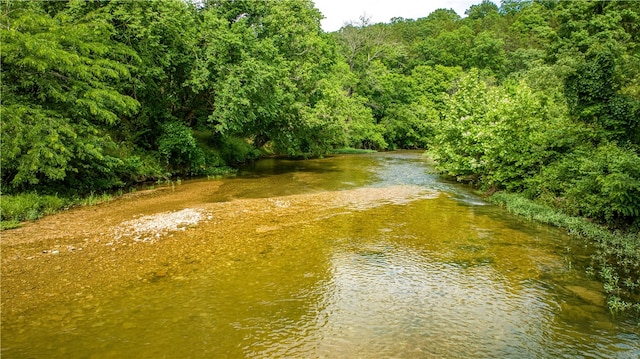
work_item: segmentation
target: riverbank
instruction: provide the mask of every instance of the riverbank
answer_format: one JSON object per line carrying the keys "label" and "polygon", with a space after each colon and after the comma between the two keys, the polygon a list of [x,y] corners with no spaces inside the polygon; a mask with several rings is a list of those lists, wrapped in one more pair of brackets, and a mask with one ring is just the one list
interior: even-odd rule
{"label": "riverbank", "polygon": [[[128,193],[134,193],[139,190],[152,189],[156,186],[174,186],[182,181],[178,179],[157,179],[154,185],[133,185],[126,188],[103,192],[100,194],[92,192],[85,196],[79,195],[64,196],[47,194],[40,194],[36,192],[21,193],[8,195],[6,194],[0,195],[0,230],[17,228],[26,222],[34,221],[48,215],[54,214],[75,207],[90,206],[114,200]],[[237,169],[229,167],[218,167],[211,170],[212,175],[206,178],[219,178],[235,174]],[[331,152],[330,155],[361,154],[373,153],[377,151],[351,148],[338,148]],[[262,157],[269,157],[264,153]]]}
{"label": "riverbank", "polygon": [[49,215],[78,206],[89,206],[107,202],[122,195],[122,191],[113,194],[105,193],[99,195],[92,193],[84,197],[61,197],[57,195],[42,195],[34,192],[0,196],[0,230],[4,230],[18,228],[25,222],[30,221],[34,221],[43,217]]}
{"label": "riverbank", "polygon": [[487,198],[489,201],[505,208],[509,211],[533,221],[548,224],[565,229],[571,234],[584,238],[593,249],[592,264],[588,270],[589,274],[602,280],[604,289],[608,296],[607,303],[613,315],[630,313],[640,319],[640,233],[636,232],[624,233],[611,231],[604,227],[590,222],[584,218],[570,216],[548,207],[527,199],[520,195],[498,192]]}
{"label": "riverbank", "polygon": [[[21,227],[23,224],[37,220],[41,218],[77,207],[93,206],[115,200],[125,196],[134,196],[138,191],[152,190],[156,188],[169,187],[174,187],[182,182],[179,178],[175,180],[158,180],[152,184],[143,185],[141,184],[129,187],[99,194],[92,192],[85,196],[78,195],[70,196],[39,194],[35,192],[22,193],[11,195],[0,195],[0,230],[7,230]],[[229,170],[214,176],[208,178],[218,178],[235,173],[235,170]]]}

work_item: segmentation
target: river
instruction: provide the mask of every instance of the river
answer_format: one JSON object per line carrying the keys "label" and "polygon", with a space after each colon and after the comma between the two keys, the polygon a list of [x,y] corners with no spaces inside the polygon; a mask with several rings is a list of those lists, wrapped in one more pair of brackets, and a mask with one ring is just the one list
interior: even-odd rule
{"label": "river", "polygon": [[8,358],[640,358],[640,327],[612,317],[607,310],[601,284],[585,275],[589,252],[583,243],[557,229],[525,221],[483,201],[463,186],[440,179],[419,152],[409,151],[332,157],[302,161],[265,159],[241,171],[236,178],[188,181],[135,192],[99,206],[72,209],[2,233],[2,326],[1,357]]}

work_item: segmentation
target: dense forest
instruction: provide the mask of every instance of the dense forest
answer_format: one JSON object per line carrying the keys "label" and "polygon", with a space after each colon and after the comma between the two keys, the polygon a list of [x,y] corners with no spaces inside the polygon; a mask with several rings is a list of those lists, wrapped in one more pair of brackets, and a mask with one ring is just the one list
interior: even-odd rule
{"label": "dense forest", "polygon": [[[470,183],[488,194],[512,193],[574,218],[581,217],[618,233],[604,245],[597,274],[607,280],[615,304],[624,309],[640,302],[640,44],[640,1],[503,1],[498,5],[487,0],[469,8],[464,17],[444,8],[418,19],[393,18],[390,23],[372,24],[365,16],[330,34],[320,28],[322,16],[311,0],[261,1],[214,0],[191,2],[184,0],[142,1],[3,1],[1,10],[1,183],[4,202],[21,195],[68,196],[114,190],[143,181],[218,174],[268,153],[303,158],[321,156],[343,148],[384,150],[424,148],[442,174]],[[3,204],[2,220],[25,219],[13,216]]]}

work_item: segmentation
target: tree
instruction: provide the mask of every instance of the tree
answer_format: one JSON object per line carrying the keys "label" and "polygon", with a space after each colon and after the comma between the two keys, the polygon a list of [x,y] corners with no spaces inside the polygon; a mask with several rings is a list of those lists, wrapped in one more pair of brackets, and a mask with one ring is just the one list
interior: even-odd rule
{"label": "tree", "polygon": [[351,84],[357,80],[356,75],[349,71],[349,65],[344,61],[338,61],[334,66],[325,79],[320,81],[317,93],[318,99],[312,107],[308,109],[307,120],[316,134],[313,138],[316,148],[327,150],[337,147],[370,148],[381,149],[388,147],[381,134],[381,128],[375,124],[374,118],[370,108],[366,106],[367,99],[357,93],[349,93]]}
{"label": "tree", "polygon": [[438,125],[434,144],[430,151],[438,163],[437,167],[446,174],[464,181],[470,181],[483,186],[514,191],[531,190],[534,179],[537,174],[566,150],[566,141],[575,138],[564,102],[556,103],[557,97],[550,97],[540,90],[536,91],[524,80],[510,83],[506,86],[497,87],[489,85],[480,78],[476,70],[460,79],[457,90],[447,102],[448,108],[444,111],[444,116]]}
{"label": "tree", "polygon": [[640,18],[640,9],[637,5],[597,2],[580,2],[573,6],[561,6],[559,10],[561,25],[558,32],[561,37],[558,45],[559,61],[570,63],[575,71],[568,75],[565,82],[567,99],[573,115],[582,122],[593,125],[602,140],[640,144],[640,99],[621,90],[636,81],[640,59],[636,54],[638,44],[632,40],[638,39],[638,26],[633,26],[628,22]]}
{"label": "tree", "polygon": [[39,186],[51,186],[65,183],[77,186],[79,191],[88,189],[87,179],[95,179],[97,186],[112,186],[120,180],[113,173],[123,164],[122,160],[108,151],[115,145],[105,131],[119,123],[119,115],[133,114],[140,106],[136,100],[120,92],[114,84],[130,76],[128,69],[110,56],[117,46],[110,39],[113,29],[105,22],[87,17],[74,21],[66,12],[59,12],[53,17],[45,12],[41,3],[11,3],[5,4],[2,16],[2,74],[2,184],[4,190],[25,190]]}
{"label": "tree", "polygon": [[489,0],[484,0],[479,4],[475,5],[471,5],[471,7],[465,11],[465,14],[469,19],[474,20],[484,19],[489,16],[498,14],[499,7]]}
{"label": "tree", "polygon": [[339,30],[338,35],[338,41],[342,46],[344,54],[349,65],[350,71],[360,73],[366,70],[373,61],[382,57],[385,53],[391,49],[388,33],[385,26],[379,25],[370,25],[370,19],[363,14],[358,22],[351,22]]}
{"label": "tree", "polygon": [[473,30],[467,26],[462,26],[454,30],[442,32],[436,37],[424,39],[417,47],[421,54],[424,62],[423,63],[431,66],[438,65],[448,66],[452,67],[456,66],[469,67],[468,61],[470,57],[470,52],[474,36]]}
{"label": "tree", "polygon": [[620,94],[620,83],[614,79],[616,68],[615,61],[610,53],[604,53],[590,55],[566,81],[566,92],[573,115],[585,123],[595,125],[603,139],[640,143],[638,139],[640,132],[640,102],[630,97]]}
{"label": "tree", "polygon": [[504,48],[504,41],[498,37],[495,33],[488,31],[484,31],[475,36],[472,42],[472,47],[469,52],[470,56],[468,63],[470,67],[475,67],[481,69],[487,69],[491,71],[495,74],[500,74],[503,72],[506,61],[506,54]]}
{"label": "tree", "polygon": [[202,53],[198,58],[190,83],[198,93],[208,98],[210,108],[209,123],[218,135],[249,138],[255,147],[260,148],[269,142],[275,149],[291,154],[305,153],[313,135],[305,118],[305,106],[313,105],[318,82],[330,68],[334,60],[331,56],[331,46],[320,27],[320,13],[309,0],[298,0],[283,2],[246,1],[242,2],[221,2],[204,10],[201,37]]}
{"label": "tree", "polygon": [[199,104],[193,93],[185,83],[189,78],[196,54],[197,22],[196,10],[183,1],[177,0],[169,0],[160,2],[154,1],[130,2],[111,2],[96,12],[96,16],[104,17],[114,26],[115,32],[112,37],[120,43],[132,49],[136,55],[122,56],[119,60],[130,67],[132,75],[131,81],[122,87],[127,93],[142,103],[142,110],[134,117],[123,118],[126,129],[122,134],[125,139],[147,149],[155,149],[165,122],[179,120],[188,125],[195,125],[197,121],[197,108]]}

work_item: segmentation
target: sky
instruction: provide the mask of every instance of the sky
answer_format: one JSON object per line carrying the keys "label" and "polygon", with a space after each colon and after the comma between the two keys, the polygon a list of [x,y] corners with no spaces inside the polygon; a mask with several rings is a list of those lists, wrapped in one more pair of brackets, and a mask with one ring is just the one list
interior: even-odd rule
{"label": "sky", "polygon": [[[455,10],[460,16],[464,16],[464,13],[471,5],[480,4],[483,0],[313,0],[317,8],[322,12],[325,17],[322,21],[322,27],[325,31],[330,32],[338,30],[347,22],[352,21],[357,21],[361,15],[366,15],[372,22],[370,23],[389,22],[392,17],[401,17],[409,19],[415,19],[425,17],[435,10],[440,8],[451,9]],[[493,1],[499,4],[499,1]]]}

